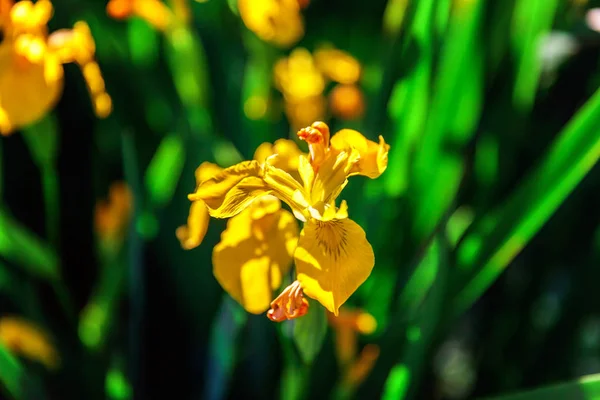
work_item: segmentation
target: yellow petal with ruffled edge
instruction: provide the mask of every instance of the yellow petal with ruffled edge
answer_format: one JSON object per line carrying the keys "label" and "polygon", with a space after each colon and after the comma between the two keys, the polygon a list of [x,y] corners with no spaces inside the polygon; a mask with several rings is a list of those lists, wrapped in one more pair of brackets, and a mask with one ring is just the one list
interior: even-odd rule
{"label": "yellow petal with ruffled edge", "polygon": [[[293,216],[287,211],[279,209],[274,212],[264,214],[252,209],[259,207],[267,206],[271,212],[274,208],[272,200],[262,205],[259,197],[256,203],[228,221],[227,229],[223,232],[220,243],[215,246],[213,253],[213,272],[217,280],[223,288],[250,313],[259,314],[264,313],[270,306],[273,291],[281,285],[283,275],[289,271],[293,252],[297,242],[298,232],[298,226]],[[258,219],[252,219],[259,215],[264,215]]]}
{"label": "yellow petal with ruffled edge", "polygon": [[342,129],[331,138],[331,146],[338,151],[347,151],[350,149],[356,149],[360,155],[360,159],[350,171],[349,176],[356,175],[363,175],[373,179],[378,177],[384,172],[387,167],[388,161],[388,153],[390,146],[386,144],[383,137],[379,135],[379,144],[367,139],[359,132],[351,129]]}
{"label": "yellow petal with ruffled edge", "polygon": [[369,276],[374,265],[374,255],[372,247],[366,238],[364,230],[355,222],[347,218],[328,221],[321,221],[309,220],[300,235],[298,246],[294,254],[297,274],[297,278],[300,282],[306,295],[317,300],[331,312],[337,315],[339,308],[350,296]]}
{"label": "yellow petal with ruffled edge", "polygon": [[203,162],[197,169],[196,167],[195,173],[196,185],[200,185],[201,183],[210,179],[222,172],[224,169],[215,164],[210,162]]}
{"label": "yellow petal with ruffled edge", "polygon": [[192,201],[201,200],[205,202],[208,208],[210,215],[216,218],[228,218],[237,214],[246,208],[255,199],[260,196],[268,194],[271,190],[265,183],[262,178],[263,173],[261,165],[256,161],[245,161],[225,169],[216,175],[200,184],[196,189],[195,193],[188,195],[188,199]]}
{"label": "yellow petal with ruffled edge", "polygon": [[182,248],[186,250],[192,249],[200,245],[204,238],[208,229],[210,217],[204,201],[194,201],[190,207],[189,215],[187,221],[187,225],[177,228],[176,232],[176,236],[180,242]]}

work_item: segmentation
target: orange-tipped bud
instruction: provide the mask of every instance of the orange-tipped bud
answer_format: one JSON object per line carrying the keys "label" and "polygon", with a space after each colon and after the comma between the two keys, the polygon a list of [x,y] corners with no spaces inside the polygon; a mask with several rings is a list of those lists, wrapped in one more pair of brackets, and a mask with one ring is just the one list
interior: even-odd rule
{"label": "orange-tipped bud", "polygon": [[113,18],[118,20],[125,19],[131,16],[133,12],[133,0],[110,0],[108,4],[106,9],[109,16]]}
{"label": "orange-tipped bud", "polygon": [[271,304],[271,309],[267,312],[267,316],[271,321],[278,322],[298,318],[303,316],[308,312],[309,304],[303,295],[303,291],[299,281],[296,281],[288,286]]}

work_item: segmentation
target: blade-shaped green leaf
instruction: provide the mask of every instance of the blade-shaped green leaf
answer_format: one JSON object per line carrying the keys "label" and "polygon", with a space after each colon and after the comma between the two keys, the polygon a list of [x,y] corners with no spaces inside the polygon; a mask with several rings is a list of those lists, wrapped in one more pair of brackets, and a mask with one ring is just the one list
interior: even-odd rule
{"label": "blade-shaped green leaf", "polygon": [[449,26],[442,47],[435,85],[433,89],[434,96],[428,113],[426,126],[412,166],[410,198],[414,212],[413,231],[417,244],[431,234],[453,201],[460,183],[464,167],[460,152],[474,133],[481,111],[483,88],[483,54],[481,39],[481,33],[485,1],[462,2],[452,10]]}
{"label": "blade-shaped green leaf", "polygon": [[146,171],[145,178],[145,184],[151,203],[158,206],[164,206],[170,201],[172,197],[181,175],[185,161],[185,150],[183,141],[180,135],[176,134],[172,134],[165,137],[160,144]]}
{"label": "blade-shaped green leaf", "polygon": [[496,396],[487,400],[561,400],[565,399],[572,400],[595,400],[600,398],[600,374],[595,374],[582,377],[573,381],[526,391],[520,393]]}
{"label": "blade-shaped green leaf", "polygon": [[516,5],[513,17],[513,26],[512,39],[518,65],[513,96],[515,105],[527,111],[533,105],[541,71],[541,61],[538,50],[541,38],[550,30],[559,4],[559,0],[518,0]]}
{"label": "blade-shaped green leaf", "polygon": [[296,320],[293,333],[293,340],[303,360],[306,364],[311,364],[321,349],[327,330],[327,321],[324,308],[320,304],[313,302],[308,313],[303,317]]}
{"label": "blade-shaped green leaf", "polygon": [[45,279],[53,280],[58,279],[60,275],[58,258],[52,248],[21,225],[7,214],[6,210],[0,209],[0,255],[10,261],[22,267],[34,276]]}
{"label": "blade-shaped green leaf", "polygon": [[[457,252],[458,274],[462,274],[462,281],[458,283],[462,288],[454,301],[454,312],[460,313],[470,306],[491,284],[551,216],[600,158],[600,132],[597,127],[600,122],[600,90],[598,90],[573,118],[554,142],[550,150],[536,169],[529,175],[509,198],[502,207],[478,219],[466,235]],[[468,282],[462,287],[464,281]]]}

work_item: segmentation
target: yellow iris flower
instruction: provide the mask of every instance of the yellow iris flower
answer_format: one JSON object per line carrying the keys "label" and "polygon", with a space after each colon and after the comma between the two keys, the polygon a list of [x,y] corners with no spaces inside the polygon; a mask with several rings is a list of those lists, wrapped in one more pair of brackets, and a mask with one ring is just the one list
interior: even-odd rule
{"label": "yellow iris flower", "polygon": [[0,341],[7,349],[13,353],[41,363],[50,369],[54,369],[58,367],[60,363],[60,359],[48,335],[38,327],[24,319],[13,316],[5,316],[0,319]]}
{"label": "yellow iris flower", "polygon": [[79,64],[83,71],[97,116],[102,118],[107,116],[112,110],[112,102],[104,87],[104,80],[94,59],[95,45],[88,26],[85,22],[77,22],[73,29],[64,29],[48,34],[47,24],[53,13],[53,6],[49,0],[40,0],[34,3],[24,0],[13,4],[10,0],[2,4],[1,27],[4,39],[0,46],[0,133],[6,135],[17,129],[37,121],[50,111],[59,99],[63,86],[63,64],[73,62]]}
{"label": "yellow iris flower", "polygon": [[272,302],[268,315],[271,320],[280,321],[300,316],[306,312],[307,306],[304,294],[318,301],[331,312],[338,316],[338,309],[368,277],[374,265],[374,253],[362,228],[348,217],[347,206],[344,200],[337,208],[336,200],[351,175],[363,175],[375,179],[386,169],[389,147],[380,135],[379,143],[371,142],[355,130],[343,129],[330,138],[329,127],[322,122],[315,122],[309,127],[299,130],[298,137],[308,143],[310,154],[298,156],[297,178],[277,166],[281,156],[274,154],[261,163],[256,160],[245,161],[225,169],[215,176],[199,184],[194,193],[187,197],[192,201],[204,201],[211,216],[218,218],[234,217],[247,209],[258,198],[268,195],[275,196],[289,205],[297,218],[305,223],[293,255],[296,266],[297,280]]}
{"label": "yellow iris flower", "polygon": [[[283,277],[289,270],[298,237],[298,226],[292,214],[282,209],[280,199],[269,194],[255,198],[249,206],[229,220],[227,226],[213,252],[213,273],[220,285],[250,313],[259,314],[264,313],[270,306],[273,290],[279,289]],[[176,234],[184,249],[191,249],[200,245],[207,231],[210,217],[207,205],[202,199],[196,199],[191,205],[187,226],[178,227]],[[281,139],[272,144],[265,143],[258,147],[255,153],[253,162],[261,164],[273,154],[280,154],[276,165],[283,170],[290,171],[297,170],[300,151],[294,141]],[[196,182],[199,186],[226,171],[214,164],[205,162],[196,169]]]}
{"label": "yellow iris flower", "polygon": [[300,4],[298,0],[238,0],[238,9],[243,22],[249,30],[253,32],[260,38],[265,41],[281,47],[287,47],[292,45],[298,41],[304,34],[304,26],[302,16],[300,10]]}

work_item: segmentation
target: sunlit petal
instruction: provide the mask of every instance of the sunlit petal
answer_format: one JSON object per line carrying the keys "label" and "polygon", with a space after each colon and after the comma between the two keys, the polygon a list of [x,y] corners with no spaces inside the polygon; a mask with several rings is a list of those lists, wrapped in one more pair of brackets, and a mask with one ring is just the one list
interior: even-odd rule
{"label": "sunlit petal", "polygon": [[194,201],[190,207],[189,215],[187,221],[187,225],[177,228],[176,233],[176,237],[178,238],[183,249],[190,250],[200,245],[204,238],[208,229],[210,217],[207,208],[203,201]]}
{"label": "sunlit petal", "polygon": [[262,178],[262,169],[260,165],[257,161],[245,161],[225,169],[211,178],[201,183],[193,194],[187,195],[191,201],[202,200],[206,203],[209,210],[210,215],[217,218],[226,218],[234,216],[243,210],[256,198],[263,195],[268,194],[271,190],[265,183]]}
{"label": "sunlit petal", "polygon": [[270,306],[273,291],[281,285],[283,275],[289,271],[293,252],[297,242],[298,228],[296,221],[290,213],[284,210],[278,210],[273,213],[266,213],[261,219],[253,219],[257,214],[253,208],[260,207],[260,200],[228,221],[227,229],[223,232],[220,243],[215,246],[213,253],[213,271],[217,280],[225,290],[249,312],[256,314],[264,313]]}
{"label": "sunlit petal", "polygon": [[306,295],[317,300],[331,312],[338,316],[338,309],[363,282],[368,278],[374,265],[374,254],[362,228],[352,220],[348,218],[323,222],[311,220],[307,221],[301,234],[294,257],[296,262],[297,278],[301,283]]}
{"label": "sunlit petal", "polygon": [[270,164],[285,171],[290,172],[298,170],[299,158],[302,153],[298,146],[294,141],[287,139],[278,139],[273,144],[266,142],[261,144],[256,150],[253,158],[260,163],[264,163],[268,157],[276,154],[279,156]]}
{"label": "sunlit petal", "polygon": [[386,143],[382,136],[379,136],[379,144],[367,139],[357,131],[349,129],[343,129],[336,133],[331,139],[331,146],[338,151],[347,151],[350,149],[356,149],[360,155],[360,159],[353,167],[350,171],[349,175],[363,175],[373,179],[378,177],[384,172],[387,167],[388,161],[388,153],[390,146]]}

